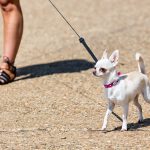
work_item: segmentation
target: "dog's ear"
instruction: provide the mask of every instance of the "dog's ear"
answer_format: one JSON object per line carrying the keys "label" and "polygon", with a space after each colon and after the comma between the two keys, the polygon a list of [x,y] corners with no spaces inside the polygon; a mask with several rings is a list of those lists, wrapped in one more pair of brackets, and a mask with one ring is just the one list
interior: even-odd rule
{"label": "dog's ear", "polygon": [[107,53],[107,49],[104,50],[101,60],[102,59],[108,59]]}
{"label": "dog's ear", "polygon": [[116,66],[118,64],[119,54],[119,50],[115,50],[109,58],[109,59],[113,65],[114,66]]}

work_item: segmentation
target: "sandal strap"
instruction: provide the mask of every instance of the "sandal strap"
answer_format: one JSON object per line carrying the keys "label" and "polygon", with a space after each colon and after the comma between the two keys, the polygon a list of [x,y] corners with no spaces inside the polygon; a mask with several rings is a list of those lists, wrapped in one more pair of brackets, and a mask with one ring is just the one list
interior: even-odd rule
{"label": "sandal strap", "polygon": [[3,84],[8,83],[12,81],[13,81],[16,76],[16,67],[12,65],[7,63],[8,62],[3,62],[0,67],[0,83]]}
{"label": "sandal strap", "polygon": [[0,73],[0,80],[4,80],[2,81],[6,82],[10,81],[10,77],[6,72],[2,71]]}

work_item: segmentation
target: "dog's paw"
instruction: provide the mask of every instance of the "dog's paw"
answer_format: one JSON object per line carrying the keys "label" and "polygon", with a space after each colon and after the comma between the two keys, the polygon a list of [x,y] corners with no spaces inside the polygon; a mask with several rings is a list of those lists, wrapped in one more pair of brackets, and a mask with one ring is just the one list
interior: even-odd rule
{"label": "dog's paw", "polygon": [[127,131],[127,128],[123,128],[122,127],[121,132]]}
{"label": "dog's paw", "polygon": [[102,127],[101,130],[102,131],[106,131],[106,127]]}

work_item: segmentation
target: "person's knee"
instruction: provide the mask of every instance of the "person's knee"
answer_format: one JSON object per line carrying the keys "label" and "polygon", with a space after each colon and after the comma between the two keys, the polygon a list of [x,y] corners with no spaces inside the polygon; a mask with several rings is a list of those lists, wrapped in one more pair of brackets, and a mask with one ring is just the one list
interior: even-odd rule
{"label": "person's knee", "polygon": [[20,7],[19,0],[0,0],[0,4],[1,8],[5,11],[11,11],[16,9],[20,9]]}
{"label": "person's knee", "polygon": [[0,5],[2,5],[3,6],[8,4],[9,2],[9,0],[0,0]]}
{"label": "person's knee", "polygon": [[20,7],[19,0],[0,0],[0,5],[2,9],[10,10],[14,9],[18,7],[19,8]]}

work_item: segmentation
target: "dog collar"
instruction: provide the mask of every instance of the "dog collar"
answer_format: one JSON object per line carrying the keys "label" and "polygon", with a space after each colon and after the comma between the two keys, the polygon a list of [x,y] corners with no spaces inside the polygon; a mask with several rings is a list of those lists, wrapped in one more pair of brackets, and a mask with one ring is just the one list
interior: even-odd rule
{"label": "dog collar", "polygon": [[[115,80],[109,84],[104,84],[104,87],[107,88],[113,88],[111,87],[116,86],[120,79],[118,78],[119,79]],[[118,74],[119,77],[121,74],[121,72],[116,73]]]}

